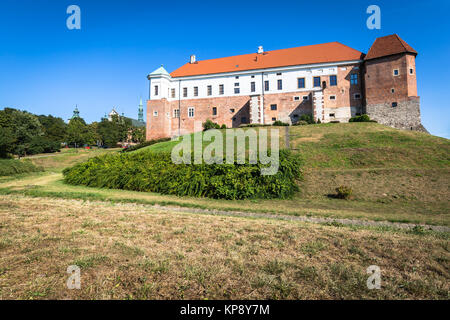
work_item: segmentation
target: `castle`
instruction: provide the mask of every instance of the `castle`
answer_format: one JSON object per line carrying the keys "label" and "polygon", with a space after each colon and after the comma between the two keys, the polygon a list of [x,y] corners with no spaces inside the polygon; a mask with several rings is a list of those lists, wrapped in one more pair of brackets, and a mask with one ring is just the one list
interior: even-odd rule
{"label": "castle", "polygon": [[420,100],[417,94],[415,59],[418,53],[397,35],[391,35],[377,38],[367,54],[361,52],[337,42],[270,51],[265,51],[259,46],[257,53],[207,60],[197,61],[194,55],[190,57],[190,61],[170,74],[162,66],[148,75],[149,85],[149,99],[147,103],[147,139],[161,138],[194,131],[194,122],[210,120],[228,127],[237,127],[243,124],[272,124],[276,119],[294,125],[303,114],[311,115],[322,122],[347,122],[351,117],[366,114],[380,123],[397,128],[424,131],[420,117]]}

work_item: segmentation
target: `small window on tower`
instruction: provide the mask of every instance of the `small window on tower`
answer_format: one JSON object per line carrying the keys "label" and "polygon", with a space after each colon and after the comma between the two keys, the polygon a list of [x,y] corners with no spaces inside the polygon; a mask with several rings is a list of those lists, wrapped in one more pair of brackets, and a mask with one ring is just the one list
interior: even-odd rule
{"label": "small window on tower", "polygon": [[171,90],[171,97],[174,98],[175,98],[175,90],[173,87]]}
{"label": "small window on tower", "polygon": [[392,105],[392,107],[397,107],[398,103],[397,105],[397,102],[393,102]]}
{"label": "small window on tower", "polygon": [[232,107],[230,110],[231,113],[234,113],[235,111],[234,107],[233,109]]}
{"label": "small window on tower", "polygon": [[212,115],[215,116],[217,115],[217,107],[213,107],[212,110]]}
{"label": "small window on tower", "polygon": [[336,96],[334,95],[330,95],[329,98],[331,100],[336,100]]}
{"label": "small window on tower", "polygon": [[153,114],[154,117],[157,117],[158,115],[158,111],[154,111]]}
{"label": "small window on tower", "polygon": [[396,76],[400,75],[399,74],[399,69],[394,69],[393,71],[393,75]]}
{"label": "small window on tower", "polygon": [[359,94],[354,94],[354,99],[358,100],[359,99],[361,98],[361,95]]}
{"label": "small window on tower", "polygon": [[411,75],[415,73],[414,72],[413,68],[411,68],[410,67],[409,72]]}
{"label": "small window on tower", "polygon": [[273,104],[269,107],[271,107],[271,110],[277,110],[277,105],[275,104]]}
{"label": "small window on tower", "polygon": [[395,89],[393,87],[391,90],[391,93],[395,93]]}
{"label": "small window on tower", "polygon": [[157,91],[159,91],[159,87],[157,86],[158,85],[154,86],[154,95],[157,96],[159,92]]}

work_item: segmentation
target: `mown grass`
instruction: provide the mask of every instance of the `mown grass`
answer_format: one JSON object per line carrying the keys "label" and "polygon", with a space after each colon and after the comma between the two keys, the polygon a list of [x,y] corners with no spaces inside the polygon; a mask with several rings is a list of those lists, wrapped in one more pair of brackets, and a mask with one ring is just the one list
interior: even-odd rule
{"label": "mown grass", "polygon": [[[409,232],[377,228],[330,226],[262,219],[225,217],[174,212],[163,212],[140,205],[24,197],[11,195],[0,197],[1,240],[0,245],[0,299],[288,299],[449,299],[448,234],[416,231]],[[73,263],[81,267],[81,290],[68,290],[65,286],[67,279],[66,268]],[[366,284],[368,276],[366,270],[371,264],[381,267],[382,285],[381,290],[368,290]]]}

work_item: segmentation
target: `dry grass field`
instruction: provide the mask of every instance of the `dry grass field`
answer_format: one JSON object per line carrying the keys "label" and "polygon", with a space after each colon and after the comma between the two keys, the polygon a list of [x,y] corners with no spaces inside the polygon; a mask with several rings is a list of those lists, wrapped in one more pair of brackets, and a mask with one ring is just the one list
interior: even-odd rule
{"label": "dry grass field", "polygon": [[[2,196],[0,203],[0,299],[249,299],[355,299],[359,298],[418,299],[449,299],[449,243],[447,234],[427,232],[414,232],[321,225],[273,220],[214,216],[156,210],[144,205],[41,198],[29,198],[22,196]],[[368,290],[366,268],[371,265],[377,265],[381,268],[382,286],[381,290]],[[74,264],[81,267],[81,290],[68,290],[66,268]]]}

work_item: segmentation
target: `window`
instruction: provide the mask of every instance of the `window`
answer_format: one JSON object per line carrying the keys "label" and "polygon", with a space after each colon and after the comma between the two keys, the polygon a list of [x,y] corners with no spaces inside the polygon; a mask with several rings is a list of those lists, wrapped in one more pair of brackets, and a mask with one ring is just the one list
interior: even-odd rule
{"label": "window", "polygon": [[241,123],[247,123],[247,118],[245,117],[241,117]]}
{"label": "window", "polygon": [[179,118],[180,116],[180,110],[179,109],[175,109],[173,110],[174,118]]}
{"label": "window", "polygon": [[255,92],[256,90],[255,86],[255,82],[251,82],[251,92]]}
{"label": "window", "polygon": [[188,116],[189,118],[193,118],[195,114],[195,110],[194,107],[189,107],[188,110]]}
{"label": "window", "polygon": [[264,89],[265,91],[269,91],[269,81],[267,80],[265,81],[264,82]]}
{"label": "window", "polygon": [[397,102],[393,102],[392,105],[392,107],[397,107],[398,103],[397,105]]}
{"label": "window", "polygon": [[361,98],[361,95],[357,93],[358,94],[354,94],[354,99],[356,99],[356,100]]}
{"label": "window", "polygon": [[239,79],[239,76],[235,76],[235,79]]}
{"label": "window", "polygon": [[175,90],[173,87],[171,90],[171,97],[174,98],[175,98]]}
{"label": "window", "polygon": [[198,87],[194,87],[194,96],[198,96]]}
{"label": "window", "polygon": [[282,81],[280,78],[278,81],[277,79],[277,84],[278,90],[282,90]]}
{"label": "window", "polygon": [[358,83],[358,74],[354,73],[350,75],[350,84],[353,85],[357,85]]}
{"label": "window", "polygon": [[414,74],[414,72],[413,68],[411,68],[410,67],[409,72],[410,75]]}
{"label": "window", "polygon": [[237,87],[239,86],[239,83],[234,83],[234,86]]}
{"label": "window", "polygon": [[239,94],[240,92],[240,88],[234,88],[234,92],[235,94]]}
{"label": "window", "polygon": [[183,97],[187,97],[187,89],[188,91],[187,87],[184,87],[183,90]]}
{"label": "window", "polygon": [[305,78],[298,78],[298,88],[305,88]]}
{"label": "window", "polygon": [[321,85],[320,77],[314,77],[313,80],[313,86],[316,87],[320,87]]}
{"label": "window", "polygon": [[331,75],[330,78],[330,86],[336,86],[337,84],[337,76],[335,75]]}
{"label": "window", "polygon": [[393,87],[391,90],[391,93],[395,93],[395,89]]}
{"label": "window", "polygon": [[305,101],[309,100],[309,96],[307,95],[306,95],[302,97],[304,101]]}
{"label": "window", "polygon": [[159,88],[156,84],[156,86],[154,86],[154,94],[156,97],[159,93],[158,90],[159,92]]}
{"label": "window", "polygon": [[213,86],[209,85],[207,87],[207,95],[210,96],[212,95],[212,87]]}
{"label": "window", "polygon": [[329,98],[331,100],[336,100],[336,96],[334,95],[330,95]]}
{"label": "window", "polygon": [[215,116],[217,115],[217,107],[213,107],[212,110],[212,115]]}
{"label": "window", "polygon": [[294,101],[299,101],[300,99],[300,97],[299,96],[295,96],[293,97]]}
{"label": "window", "polygon": [[154,117],[157,117],[158,115],[158,111],[154,111],[153,114]]}
{"label": "window", "polygon": [[231,113],[234,113],[235,111],[234,107],[233,109],[232,107],[230,110]]}
{"label": "window", "polygon": [[269,107],[271,107],[271,110],[277,110],[277,105],[275,104],[273,104]]}
{"label": "window", "polygon": [[253,76],[252,74],[251,78],[255,78],[254,74]]}
{"label": "window", "polygon": [[335,113],[330,113],[329,116],[330,117],[334,118],[335,117]]}
{"label": "window", "polygon": [[280,73],[275,74],[278,76],[279,76],[283,75]]}
{"label": "window", "polygon": [[393,72],[394,77],[395,76],[399,76],[399,69],[394,69]]}
{"label": "window", "polygon": [[276,117],[272,117],[272,121],[276,121]]}
{"label": "window", "polygon": [[224,93],[224,86],[225,85],[221,84],[219,86],[219,95],[223,95]]}

